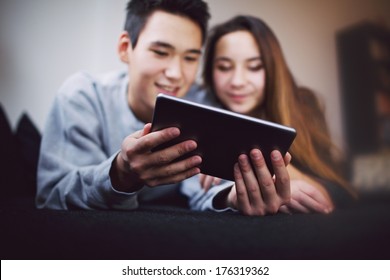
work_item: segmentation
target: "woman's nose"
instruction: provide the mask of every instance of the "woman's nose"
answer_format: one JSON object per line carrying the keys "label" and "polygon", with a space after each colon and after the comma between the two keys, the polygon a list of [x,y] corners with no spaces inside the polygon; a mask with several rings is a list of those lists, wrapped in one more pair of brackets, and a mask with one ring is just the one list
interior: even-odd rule
{"label": "woman's nose", "polygon": [[233,75],[231,81],[231,85],[235,87],[239,87],[244,85],[245,83],[245,71],[243,69],[237,68],[236,68],[233,73]]}

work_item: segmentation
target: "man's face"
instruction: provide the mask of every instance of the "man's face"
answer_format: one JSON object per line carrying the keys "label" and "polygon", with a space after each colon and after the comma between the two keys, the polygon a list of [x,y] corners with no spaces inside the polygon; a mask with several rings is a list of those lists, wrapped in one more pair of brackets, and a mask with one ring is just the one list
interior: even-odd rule
{"label": "man's face", "polygon": [[189,19],[184,17],[160,11],[156,11],[150,15],[144,28],[140,33],[136,46],[133,50],[130,44],[127,50],[128,59],[129,79],[128,99],[129,105],[139,119],[145,122],[150,122],[154,108],[156,97],[158,93],[163,93],[180,97],[184,96],[195,79],[200,58],[202,43],[201,31],[198,25]]}

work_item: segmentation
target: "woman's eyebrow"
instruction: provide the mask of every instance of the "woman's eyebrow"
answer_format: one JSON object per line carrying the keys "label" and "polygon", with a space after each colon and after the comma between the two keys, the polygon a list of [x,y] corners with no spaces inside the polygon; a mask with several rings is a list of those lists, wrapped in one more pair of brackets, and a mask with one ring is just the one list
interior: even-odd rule
{"label": "woman's eyebrow", "polygon": [[226,61],[230,62],[232,60],[230,58],[223,56],[218,56],[220,57],[216,57],[215,60],[216,61]]}
{"label": "woman's eyebrow", "polygon": [[[219,56],[221,57],[217,57],[216,56],[215,61],[232,61],[232,59],[228,57],[224,56]],[[252,57],[245,60],[249,62],[256,61],[262,61],[262,60],[261,56],[255,56],[257,57]]]}
{"label": "woman's eyebrow", "polygon": [[262,60],[261,56],[256,56],[258,57],[254,57],[247,59],[248,62],[257,61],[257,60],[262,61]]}

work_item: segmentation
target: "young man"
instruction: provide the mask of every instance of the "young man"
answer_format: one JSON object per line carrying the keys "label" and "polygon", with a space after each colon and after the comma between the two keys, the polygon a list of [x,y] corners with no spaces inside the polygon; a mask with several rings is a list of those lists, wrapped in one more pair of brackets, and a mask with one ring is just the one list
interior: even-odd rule
{"label": "young man", "polygon": [[36,201],[37,208],[66,209],[133,209],[137,207],[140,199],[158,195],[175,187],[176,184],[200,172],[198,167],[202,160],[198,155],[179,161],[174,160],[195,149],[197,144],[193,141],[186,141],[157,152],[151,152],[152,148],[179,135],[180,131],[176,128],[170,128],[155,132],[150,132],[151,127],[150,122],[152,117],[156,95],[160,92],[180,97],[185,95],[194,81],[201,54],[201,50],[205,37],[209,16],[207,4],[200,0],[184,0],[180,1],[164,0],[133,0],[128,3],[125,30],[120,36],[118,50],[120,59],[128,65],[128,71],[94,78],[86,73],[79,73],[68,79],[57,94],[44,131],[38,170],[38,185]]}

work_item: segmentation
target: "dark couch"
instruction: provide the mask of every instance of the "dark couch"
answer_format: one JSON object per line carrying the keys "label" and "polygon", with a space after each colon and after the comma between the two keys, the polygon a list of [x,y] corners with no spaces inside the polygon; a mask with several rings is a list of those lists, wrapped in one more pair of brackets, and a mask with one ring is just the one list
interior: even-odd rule
{"label": "dark couch", "polygon": [[390,259],[390,210],[389,201],[365,201],[347,209],[338,209],[330,215],[312,214],[282,215],[260,217],[247,217],[232,213],[193,212],[183,207],[163,205],[145,206],[131,212],[107,211],[64,211],[34,210],[32,199],[18,198],[2,202],[0,213],[2,226],[0,251],[1,259]]}
{"label": "dark couch", "polygon": [[[19,123],[16,133],[12,133],[9,125],[1,125],[1,134],[3,139],[12,139],[6,145],[2,143],[2,164],[0,209],[1,225],[0,259],[390,259],[390,194],[386,192],[364,194],[359,202],[339,207],[330,215],[314,214],[278,215],[261,217],[248,217],[235,213],[194,212],[187,209],[185,199],[178,195],[167,201],[160,201],[152,205],[146,204],[136,210],[127,212],[115,211],[65,211],[37,210],[34,205],[35,181],[37,153],[39,148],[40,135],[26,115]],[[13,160],[16,154],[20,156],[20,160]],[[6,155],[11,157],[4,161]],[[7,119],[2,112],[2,118]]]}

